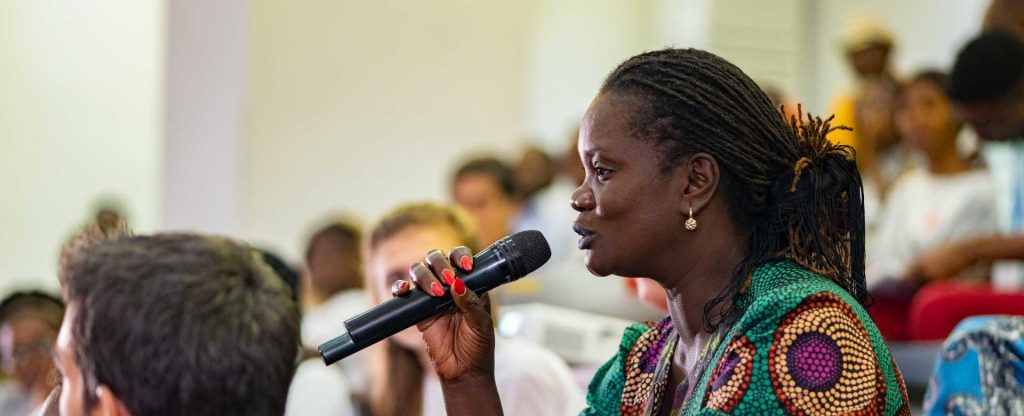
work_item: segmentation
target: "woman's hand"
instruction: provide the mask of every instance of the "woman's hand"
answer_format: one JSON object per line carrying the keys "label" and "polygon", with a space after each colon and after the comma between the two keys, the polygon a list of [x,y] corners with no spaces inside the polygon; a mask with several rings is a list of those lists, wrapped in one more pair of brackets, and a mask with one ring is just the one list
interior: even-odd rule
{"label": "woman's hand", "polygon": [[[465,247],[457,247],[447,257],[441,250],[433,250],[427,254],[425,261],[414,264],[410,269],[413,282],[421,290],[434,297],[451,296],[457,308],[420,322],[417,326],[421,333],[436,373],[441,380],[447,414],[451,416],[472,415],[502,415],[502,409],[494,378],[494,360],[495,338],[488,296],[479,297],[465,286],[461,279],[455,275],[453,264],[465,272],[472,271],[473,259],[471,251]],[[393,296],[401,296],[412,290],[409,281],[396,281],[392,288]],[[444,286],[450,287],[450,294],[445,291]]]}
{"label": "woman's hand", "polygon": [[[436,373],[443,382],[485,378],[493,380],[494,358],[494,331],[487,295],[480,297],[466,287],[460,278],[456,277],[454,263],[463,272],[472,271],[472,252],[467,247],[457,247],[447,257],[441,250],[434,250],[428,253],[424,262],[418,262],[410,268],[413,283],[421,290],[435,297],[450,296],[445,290],[447,286],[456,306],[454,309],[419,323],[417,327],[421,332]],[[392,288],[393,296],[401,296],[412,290],[408,281],[397,281]]]}

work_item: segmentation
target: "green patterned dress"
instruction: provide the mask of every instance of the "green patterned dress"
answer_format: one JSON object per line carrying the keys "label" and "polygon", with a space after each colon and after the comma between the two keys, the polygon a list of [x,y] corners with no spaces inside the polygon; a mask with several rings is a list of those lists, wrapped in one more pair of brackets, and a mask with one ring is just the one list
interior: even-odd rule
{"label": "green patterned dress", "polygon": [[736,414],[869,415],[909,415],[906,389],[901,376],[879,332],[864,309],[843,289],[831,281],[786,260],[771,263],[756,269],[747,291],[738,301],[744,312],[732,327],[713,340],[705,353],[713,354],[698,381],[691,390],[666,394],[673,354],[678,338],[668,318],[658,323],[636,324],[626,330],[617,355],[599,369],[587,390],[587,407],[580,415],[647,415],[657,412],[664,400],[671,400],[673,414],[702,415]]}

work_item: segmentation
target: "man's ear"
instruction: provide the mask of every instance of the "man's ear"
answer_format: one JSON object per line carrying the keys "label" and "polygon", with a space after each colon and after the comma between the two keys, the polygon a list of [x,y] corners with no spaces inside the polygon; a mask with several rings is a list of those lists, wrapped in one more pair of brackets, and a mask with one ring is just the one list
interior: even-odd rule
{"label": "man's ear", "polygon": [[688,161],[683,164],[683,173],[686,177],[685,185],[679,203],[680,214],[688,215],[692,206],[693,215],[697,216],[711,201],[717,190],[720,180],[720,172],[716,160],[711,156],[705,153],[697,153],[689,157]]}
{"label": "man's ear", "polygon": [[131,416],[131,412],[127,408],[108,386],[100,384],[96,389],[97,402],[91,413],[92,416]]}

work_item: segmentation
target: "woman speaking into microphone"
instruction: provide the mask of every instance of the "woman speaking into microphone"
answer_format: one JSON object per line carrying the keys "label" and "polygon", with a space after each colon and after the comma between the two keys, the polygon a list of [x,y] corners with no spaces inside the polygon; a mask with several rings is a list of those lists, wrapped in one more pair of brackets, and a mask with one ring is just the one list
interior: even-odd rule
{"label": "woman speaking into microphone", "polygon": [[[586,172],[584,183],[571,195],[571,205],[579,214],[574,226],[589,270],[597,276],[645,276],[659,283],[668,298],[669,316],[659,322],[627,328],[617,353],[597,371],[589,386],[584,415],[767,414],[909,414],[905,385],[880,333],[863,308],[868,298],[864,278],[864,228],[862,187],[852,148],[833,144],[825,137],[835,127],[815,117],[785,119],[756,84],[737,67],[711,53],[690,49],[670,49],[636,55],[610,73],[582,120],[578,150]],[[418,324],[441,385],[449,415],[501,414],[501,404],[494,380],[494,337],[492,319],[475,294],[457,280],[443,279],[453,267],[472,268],[458,260],[468,253],[462,247],[445,256],[436,251],[410,270],[420,290],[449,281],[457,309]]]}

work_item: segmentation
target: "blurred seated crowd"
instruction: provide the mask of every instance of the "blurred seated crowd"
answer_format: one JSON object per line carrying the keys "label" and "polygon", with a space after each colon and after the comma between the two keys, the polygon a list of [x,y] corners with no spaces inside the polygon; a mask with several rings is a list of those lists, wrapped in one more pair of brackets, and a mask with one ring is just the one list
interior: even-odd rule
{"label": "blurred seated crowd", "polygon": [[[65,243],[59,262],[60,293],[20,291],[6,295],[0,307],[0,415],[68,414],[445,415],[439,384],[417,330],[411,328],[329,368],[320,361],[316,347],[345,331],[344,320],[391,298],[391,288],[429,249],[465,246],[477,251],[514,232],[533,229],[542,231],[551,245],[553,259],[530,277],[494,291],[489,298],[496,317],[505,306],[538,303],[574,309],[599,319],[655,320],[665,314],[665,292],[649,279],[594,279],[585,268],[571,225],[576,215],[567,200],[584,179],[573,133],[560,153],[529,143],[513,159],[487,154],[468,156],[451,170],[450,202],[403,201],[369,226],[347,217],[321,222],[309,236],[300,265],[232,239],[192,234],[133,235],[123,217],[106,209]],[[890,65],[898,43],[887,29],[872,19],[853,22],[843,40],[844,53],[857,82],[831,106],[835,124],[853,128],[835,131],[833,139],[855,148],[864,185],[867,234],[867,279],[873,298],[869,311],[889,343],[949,341],[937,356],[925,408],[939,414],[958,389],[986,396],[982,383],[960,372],[966,356],[1007,372],[1020,385],[1023,321],[1009,316],[1024,315],[1024,95],[1024,2],[995,0],[984,19],[985,31],[961,48],[950,71],[924,67],[904,76]],[[505,413],[515,415],[574,415],[584,404],[580,373],[594,370],[544,344],[500,336],[496,348],[495,374]],[[793,100],[766,84],[765,88],[787,114],[793,114]],[[1004,397],[1007,409],[1024,409],[1021,397]],[[1013,351],[1019,359],[1014,363],[1002,359]]]}

